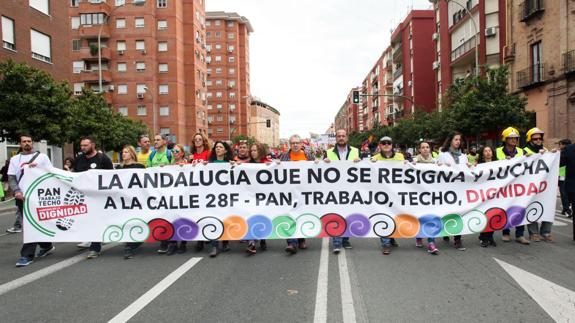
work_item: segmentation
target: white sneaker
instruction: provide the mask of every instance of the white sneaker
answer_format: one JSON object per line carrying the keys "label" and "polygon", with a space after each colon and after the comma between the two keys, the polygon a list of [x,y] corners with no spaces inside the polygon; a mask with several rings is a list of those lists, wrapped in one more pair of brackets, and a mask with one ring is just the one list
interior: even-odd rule
{"label": "white sneaker", "polygon": [[91,244],[91,243],[92,242],[84,242],[77,244],[78,249],[79,248],[84,248],[82,249],[89,248]]}

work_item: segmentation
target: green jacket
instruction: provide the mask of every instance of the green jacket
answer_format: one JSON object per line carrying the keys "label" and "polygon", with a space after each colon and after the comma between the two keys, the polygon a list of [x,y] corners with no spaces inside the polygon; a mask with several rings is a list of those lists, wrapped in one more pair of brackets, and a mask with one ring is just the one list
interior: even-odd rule
{"label": "green jacket", "polygon": [[164,149],[164,152],[153,151],[150,155],[147,161],[147,167],[155,167],[160,166],[171,165],[171,161],[169,157],[168,159],[167,147],[165,151]]}

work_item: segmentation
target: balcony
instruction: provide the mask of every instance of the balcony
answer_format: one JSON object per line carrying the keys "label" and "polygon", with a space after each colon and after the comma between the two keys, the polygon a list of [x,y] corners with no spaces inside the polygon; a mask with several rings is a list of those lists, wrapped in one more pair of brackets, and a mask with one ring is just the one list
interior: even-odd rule
{"label": "balcony", "polygon": [[83,0],[78,5],[78,12],[83,13],[104,13],[108,15],[110,14],[111,10],[110,5],[106,2]]}
{"label": "balcony", "polygon": [[521,22],[525,22],[533,17],[537,16],[543,12],[544,10],[544,0],[526,0],[520,5],[519,16],[520,14],[519,19]]}
{"label": "balcony", "polygon": [[393,74],[393,79],[397,79],[398,78],[403,74],[402,67],[398,67],[400,68],[397,68],[395,72]]}
{"label": "balcony", "polygon": [[[84,47],[80,49],[80,56],[82,60],[89,61],[97,61],[98,59],[97,46],[93,53],[92,49],[88,47]],[[101,54],[102,60],[110,60],[111,56],[110,49],[106,47],[102,47],[101,50]]]}
{"label": "balcony", "polygon": [[477,36],[473,36],[466,41],[454,50],[451,53],[451,62],[455,61],[457,59],[468,52],[472,49],[475,49],[476,44]]}
{"label": "balcony", "polygon": [[394,48],[392,56],[393,61],[397,62],[402,60],[402,44],[400,43],[397,45],[398,46]]}
{"label": "balcony", "polygon": [[517,72],[517,88],[528,88],[534,86],[536,86],[545,81],[545,64],[536,64]]}
{"label": "balcony", "polygon": [[79,28],[78,32],[80,37],[85,38],[97,38],[100,30],[101,27],[102,29],[101,38],[109,38],[110,36],[110,27],[106,24],[104,25],[81,25]]}
{"label": "balcony", "polygon": [[572,50],[568,52],[563,54],[563,66],[564,74],[569,74],[575,72],[575,50]]}
{"label": "balcony", "polygon": [[[99,81],[99,75],[98,70],[83,70],[81,73],[81,81],[85,83],[98,83]],[[103,83],[106,83],[111,81],[111,74],[109,70],[102,70],[102,77]]]}

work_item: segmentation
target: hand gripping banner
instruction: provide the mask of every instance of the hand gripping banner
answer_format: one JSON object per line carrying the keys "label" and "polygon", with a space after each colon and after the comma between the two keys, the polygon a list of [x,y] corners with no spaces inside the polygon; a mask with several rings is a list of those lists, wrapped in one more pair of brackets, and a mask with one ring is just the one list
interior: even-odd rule
{"label": "hand gripping banner", "polygon": [[280,164],[244,164],[233,166],[226,164],[171,166],[145,169],[97,170],[80,173],[71,173],[56,169],[29,168],[20,184],[25,192],[24,219],[24,242],[68,242],[91,241],[153,242],[163,240],[220,240],[334,237],[392,237],[401,238],[450,236],[494,231],[534,222],[554,221],[559,162],[559,153],[546,153],[533,156],[482,164],[475,167],[364,161],[358,162],[284,162]]}

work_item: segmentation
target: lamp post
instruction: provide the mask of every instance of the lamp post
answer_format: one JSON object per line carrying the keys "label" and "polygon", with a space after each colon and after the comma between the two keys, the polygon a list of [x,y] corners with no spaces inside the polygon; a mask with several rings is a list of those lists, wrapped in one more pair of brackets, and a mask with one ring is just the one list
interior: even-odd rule
{"label": "lamp post", "polygon": [[[452,2],[456,4],[464,10],[469,16],[475,30],[475,62],[474,75],[479,75],[479,53],[478,49],[479,41],[478,36],[479,38],[479,29],[476,22],[473,18],[471,13],[467,7],[456,1],[448,0],[444,0],[448,5],[451,1]],[[432,4],[437,5],[441,0],[429,0]]]}
{"label": "lamp post", "polygon": [[103,91],[102,68],[101,45],[101,35],[103,28],[103,26],[108,24],[109,20],[109,16],[111,16],[114,11],[122,7],[129,5],[137,6],[141,6],[145,5],[146,0],[133,0],[133,2],[123,4],[112,9],[108,15],[106,15],[104,21],[100,26],[98,34],[98,60],[99,74],[98,78],[99,82],[99,92],[102,93]]}

